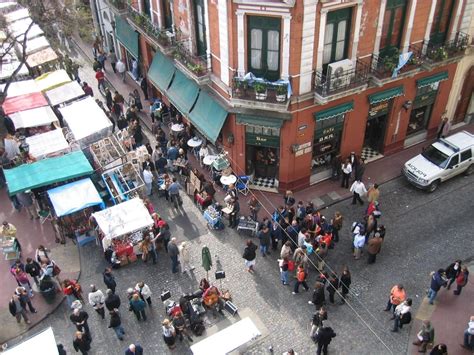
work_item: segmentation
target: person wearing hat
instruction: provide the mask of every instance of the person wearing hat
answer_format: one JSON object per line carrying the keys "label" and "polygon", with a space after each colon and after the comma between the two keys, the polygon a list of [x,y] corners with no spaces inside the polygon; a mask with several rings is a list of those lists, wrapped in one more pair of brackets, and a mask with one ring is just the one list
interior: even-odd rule
{"label": "person wearing hat", "polygon": [[376,257],[379,252],[380,252],[382,243],[383,243],[383,239],[380,234],[380,232],[375,232],[375,234],[373,238],[369,239],[368,244],[367,253],[368,251],[368,264],[372,264],[376,262]]}
{"label": "person wearing hat", "polygon": [[170,319],[164,319],[162,323],[162,327],[163,337],[164,340],[170,350],[175,348],[176,346],[175,342],[176,338],[176,331],[174,327],[169,320]]}

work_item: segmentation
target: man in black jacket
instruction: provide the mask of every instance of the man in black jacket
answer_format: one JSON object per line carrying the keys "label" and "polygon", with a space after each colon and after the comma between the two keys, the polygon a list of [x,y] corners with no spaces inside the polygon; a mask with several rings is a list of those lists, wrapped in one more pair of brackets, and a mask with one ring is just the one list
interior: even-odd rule
{"label": "man in black jacket", "polygon": [[103,280],[108,289],[110,289],[115,294],[116,284],[115,278],[112,273],[112,269],[109,267],[107,267],[104,272],[103,275]]}
{"label": "man in black jacket", "polygon": [[70,319],[76,327],[78,331],[82,332],[87,335],[88,338],[91,338],[90,333],[90,332],[87,321],[89,316],[87,312],[76,308],[70,316]]}
{"label": "man in black jacket", "polygon": [[327,355],[328,351],[328,346],[332,340],[336,335],[336,334],[331,327],[324,327],[319,330],[315,336],[315,341],[316,341],[318,345],[317,350],[317,355],[321,355],[321,351],[324,355]]}
{"label": "man in black jacket", "polygon": [[115,309],[119,309],[121,302],[120,297],[116,294],[111,291],[113,290],[108,289],[106,292],[105,305],[108,310],[111,311]]}
{"label": "man in black jacket", "polygon": [[108,327],[113,329],[114,330],[116,334],[118,339],[122,341],[124,336],[125,332],[121,324],[121,320],[120,315],[117,309],[116,309],[109,311],[110,315],[110,322]]}
{"label": "man in black jacket", "polygon": [[31,258],[29,256],[26,260],[25,271],[27,273],[33,278],[36,285],[39,285],[39,277],[41,272],[41,268],[39,264]]}

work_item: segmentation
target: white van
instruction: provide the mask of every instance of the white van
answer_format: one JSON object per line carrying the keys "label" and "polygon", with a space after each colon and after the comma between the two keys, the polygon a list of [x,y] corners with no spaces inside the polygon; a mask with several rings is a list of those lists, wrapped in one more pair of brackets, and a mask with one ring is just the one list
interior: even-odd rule
{"label": "white van", "polygon": [[467,175],[474,173],[474,135],[466,131],[461,131],[446,138],[442,138],[438,140],[425,149],[418,155],[406,162],[402,171],[408,181],[417,187],[431,192],[435,191],[440,183],[463,172]]}

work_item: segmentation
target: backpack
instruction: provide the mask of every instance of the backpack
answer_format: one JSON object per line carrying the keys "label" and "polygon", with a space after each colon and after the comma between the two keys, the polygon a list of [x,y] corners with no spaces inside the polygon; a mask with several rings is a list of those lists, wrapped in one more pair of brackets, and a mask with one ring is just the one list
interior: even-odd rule
{"label": "backpack", "polygon": [[409,324],[411,321],[412,317],[411,312],[409,312],[402,314],[402,315],[400,319],[400,323],[403,324]]}
{"label": "backpack", "polygon": [[202,321],[195,323],[191,325],[191,329],[196,336],[201,336],[205,330],[205,328],[202,322]]}
{"label": "backpack", "polygon": [[306,273],[305,273],[304,269],[302,270],[298,270],[297,276],[297,280],[300,282],[301,282],[305,281],[306,277]]}

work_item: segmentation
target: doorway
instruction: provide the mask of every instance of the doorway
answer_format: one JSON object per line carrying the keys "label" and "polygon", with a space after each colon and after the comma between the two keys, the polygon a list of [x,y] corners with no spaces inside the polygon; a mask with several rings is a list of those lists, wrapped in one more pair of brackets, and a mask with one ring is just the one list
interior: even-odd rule
{"label": "doorway", "polygon": [[369,117],[367,121],[364,139],[364,151],[372,151],[366,159],[382,153],[385,135],[386,123],[388,114],[379,115],[379,116]]}

